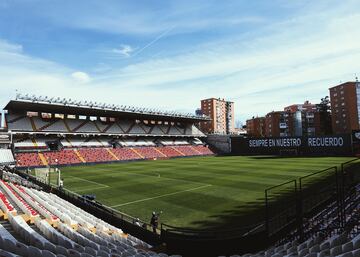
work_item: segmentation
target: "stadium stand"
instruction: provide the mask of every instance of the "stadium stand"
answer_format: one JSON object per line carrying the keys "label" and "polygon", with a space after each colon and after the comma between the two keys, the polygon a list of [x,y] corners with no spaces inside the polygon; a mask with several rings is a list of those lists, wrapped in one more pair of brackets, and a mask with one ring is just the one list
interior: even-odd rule
{"label": "stadium stand", "polygon": [[47,164],[54,165],[58,165],[56,164],[62,165],[73,164],[77,164],[82,163],[81,159],[80,159],[74,150],[64,149],[65,150],[57,151],[52,151],[44,152],[43,154],[46,160]]}
{"label": "stadium stand", "polygon": [[78,151],[79,153],[86,162],[98,162],[98,160],[104,161],[104,162],[108,161],[112,161],[116,160],[107,150],[106,148],[91,148],[87,149],[79,149]]}
{"label": "stadium stand", "polygon": [[143,156],[143,158],[148,159],[158,158],[167,157],[166,155],[161,152],[161,151],[154,147],[137,147],[132,149],[139,154],[141,156]]}
{"label": "stadium stand", "polygon": [[[38,167],[50,165],[71,165],[75,164],[150,159],[206,155],[214,155],[204,144],[201,140],[205,135],[195,126],[195,122],[208,118],[198,116],[184,115],[173,113],[153,113],[143,114],[147,111],[142,110],[138,113],[132,114],[137,108],[130,108],[126,111],[112,111],[111,116],[107,110],[99,109],[94,110],[94,106],[86,106],[81,108],[77,106],[69,107],[62,109],[60,102],[56,104],[37,99],[29,101],[28,97],[20,97],[20,99],[11,100],[6,107],[8,113],[5,117],[9,129],[13,135],[13,149],[18,167]],[[29,111],[36,108],[37,112]],[[71,116],[66,112],[71,110]]]}
{"label": "stadium stand", "polygon": [[205,146],[190,146],[192,145],[185,146],[153,147],[149,146],[143,147],[134,147],[112,148],[100,146],[101,147],[81,147],[73,148],[75,145],[70,145],[62,149],[53,151],[19,152],[15,154],[18,167],[38,167],[50,165],[66,165],[86,163],[95,163],[119,161],[130,160],[166,158],[190,156],[211,155],[215,154],[210,149]]}
{"label": "stadium stand", "polygon": [[128,234],[126,234],[119,228],[115,227],[104,221],[92,215],[52,193],[47,193],[37,186],[15,174],[3,171],[4,175],[0,182],[0,256],[45,256],[49,257],[58,256],[76,256],[80,257],[95,256],[164,256],[169,256],[163,253],[156,253],[152,251],[150,245]]}
{"label": "stadium stand", "polygon": [[4,165],[5,164],[10,164],[15,163],[15,162],[11,149],[0,149],[0,164]]}
{"label": "stadium stand", "polygon": [[6,116],[8,128],[14,131],[31,132],[46,132],[69,133],[112,134],[143,135],[149,134],[154,135],[167,135],[178,136],[182,135],[195,136],[204,136],[204,134],[193,125],[186,127],[186,130],[175,125],[154,125],[150,128],[143,124],[138,124],[134,121],[125,120],[121,120],[118,122],[110,122],[105,124],[99,121],[75,119],[62,119],[58,118],[54,119],[48,118],[43,118],[35,116],[29,117],[10,114]]}
{"label": "stadium stand", "polygon": [[131,148],[114,148],[116,149],[111,149],[111,152],[120,160],[135,160],[142,159],[142,157],[138,154]]}
{"label": "stadium stand", "polygon": [[[286,234],[286,236],[270,247],[264,250],[252,254],[236,255],[231,255],[231,257],[248,257],[252,256],[261,257],[300,256],[311,256],[322,257],[329,256],[352,257],[360,257],[360,184],[357,184],[347,189],[349,190],[345,192],[343,205],[339,203],[339,199],[335,199],[322,208],[312,216],[303,220],[301,235],[299,237],[299,231],[295,230]],[[344,220],[340,220],[342,211],[345,215]]]}
{"label": "stadium stand", "polygon": [[174,148],[170,146],[165,146],[158,149],[168,157],[178,157],[185,156],[185,154]]}
{"label": "stadium stand", "polygon": [[195,156],[202,155],[199,151],[192,146],[174,146],[173,148],[181,152],[186,156]]}
{"label": "stadium stand", "polygon": [[212,155],[213,153],[214,152],[207,147],[196,145],[198,146],[192,146],[193,150],[194,149],[202,155]]}
{"label": "stadium stand", "polygon": [[15,155],[17,162],[17,166],[20,167],[29,167],[40,166],[44,166],[44,165],[39,156],[39,153],[35,152],[30,152],[32,153],[18,153]]}

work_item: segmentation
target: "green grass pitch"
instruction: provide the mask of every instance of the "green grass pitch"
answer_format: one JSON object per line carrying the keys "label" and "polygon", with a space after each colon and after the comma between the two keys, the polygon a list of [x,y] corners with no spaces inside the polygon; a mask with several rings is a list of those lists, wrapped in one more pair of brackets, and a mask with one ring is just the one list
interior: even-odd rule
{"label": "green grass pitch", "polygon": [[151,161],[144,161],[110,164],[101,164],[90,166],[80,166],[61,168],[61,172],[65,188],[79,194],[96,194],[96,200],[119,211],[148,222],[152,211],[163,211],[159,221],[172,225],[184,227],[201,228],[217,227],[228,228],[247,225],[263,217],[261,209],[264,205],[264,190],[269,187],[333,166],[352,159],[345,157],[287,158],[234,156],[230,157],[216,157],[212,156]]}

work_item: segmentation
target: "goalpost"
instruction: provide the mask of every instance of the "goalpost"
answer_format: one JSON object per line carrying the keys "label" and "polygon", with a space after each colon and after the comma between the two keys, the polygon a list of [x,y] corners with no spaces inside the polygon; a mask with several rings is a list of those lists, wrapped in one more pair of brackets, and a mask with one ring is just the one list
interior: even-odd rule
{"label": "goalpost", "polygon": [[45,167],[47,168],[35,168],[34,171],[35,175],[37,179],[45,184],[50,184],[54,185],[58,187],[60,182],[60,170],[57,168]]}

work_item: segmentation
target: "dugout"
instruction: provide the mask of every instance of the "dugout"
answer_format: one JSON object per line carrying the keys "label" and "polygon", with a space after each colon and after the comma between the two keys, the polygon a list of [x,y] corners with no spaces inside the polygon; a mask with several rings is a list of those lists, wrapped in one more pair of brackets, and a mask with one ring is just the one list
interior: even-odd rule
{"label": "dugout", "polygon": [[234,155],[286,155],[331,156],[347,156],[355,154],[354,149],[355,145],[353,143],[352,134],[341,134],[339,135],[316,136],[304,137],[283,137],[261,138],[254,138],[236,137],[238,136],[231,137],[231,153]]}

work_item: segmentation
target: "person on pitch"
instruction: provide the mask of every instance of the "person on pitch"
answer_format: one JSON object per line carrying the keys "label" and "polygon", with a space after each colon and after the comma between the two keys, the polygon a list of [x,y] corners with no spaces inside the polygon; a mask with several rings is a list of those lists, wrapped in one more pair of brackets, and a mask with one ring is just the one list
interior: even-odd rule
{"label": "person on pitch", "polygon": [[150,222],[151,227],[152,225],[153,233],[157,233],[156,230],[158,226],[159,221],[159,217],[162,212],[162,210],[160,213],[156,214],[155,210],[152,214],[152,216]]}

